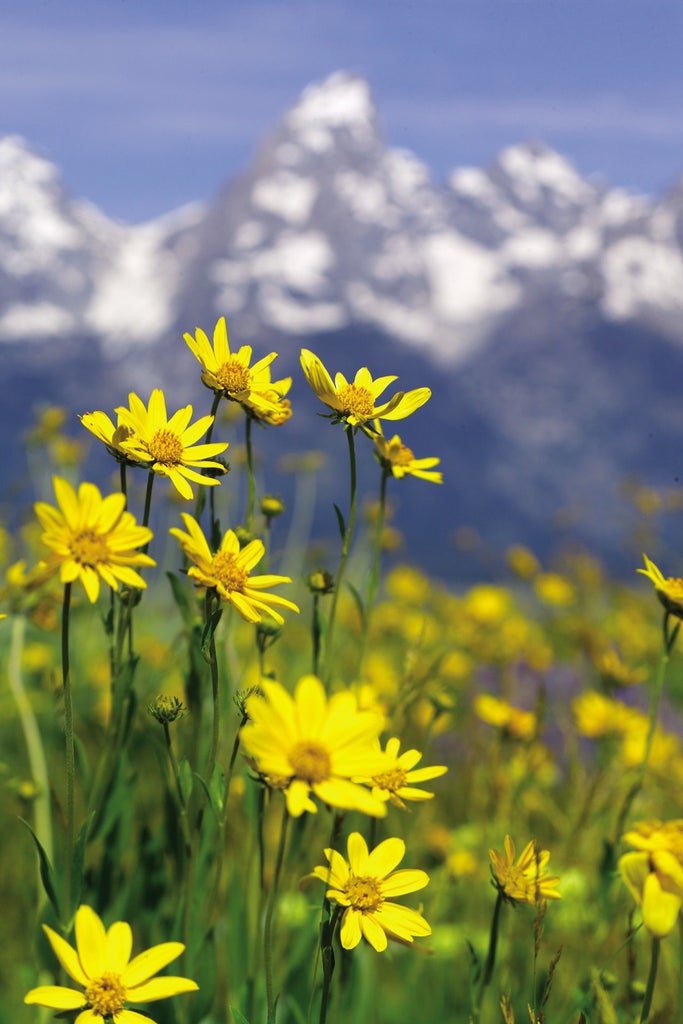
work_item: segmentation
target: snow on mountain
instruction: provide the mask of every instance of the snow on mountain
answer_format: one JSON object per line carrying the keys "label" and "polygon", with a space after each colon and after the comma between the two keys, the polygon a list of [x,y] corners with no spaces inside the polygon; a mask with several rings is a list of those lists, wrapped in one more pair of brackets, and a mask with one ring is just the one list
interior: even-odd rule
{"label": "snow on mountain", "polygon": [[75,332],[96,337],[105,352],[117,357],[133,346],[153,349],[168,333],[227,314],[241,333],[268,330],[297,336],[341,329],[357,322],[384,332],[453,366],[469,356],[521,309],[556,300],[593,304],[609,321],[639,320],[683,339],[683,187],[680,183],[657,203],[582,178],[565,158],[537,141],[508,147],[486,168],[460,167],[440,186],[416,155],[385,146],[367,83],[356,75],[338,72],[308,88],[260,147],[251,166],[205,206],[197,204],[134,228],[110,221],[93,207],[67,196],[55,167],[15,135],[0,140],[0,341],[58,337]]}

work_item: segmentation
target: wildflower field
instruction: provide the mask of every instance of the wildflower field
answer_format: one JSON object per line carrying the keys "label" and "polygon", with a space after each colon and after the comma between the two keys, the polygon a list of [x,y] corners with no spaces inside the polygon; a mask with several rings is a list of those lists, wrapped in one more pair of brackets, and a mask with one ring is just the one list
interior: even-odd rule
{"label": "wildflower field", "polygon": [[[413,566],[388,563],[388,500],[394,487],[416,503],[442,480],[438,455],[409,449],[410,420],[431,397],[425,386],[404,391],[394,376],[331,374],[313,351],[301,350],[301,370],[338,440],[338,473],[348,480],[347,502],[328,509],[338,540],[322,559],[312,537],[302,572],[287,565],[286,507],[261,487],[269,467],[254,471],[260,428],[287,429],[290,379],[272,379],[274,355],[232,348],[222,319],[211,333],[185,334],[187,364],[207,386],[207,410],[169,408],[163,391],[112,397],[111,410],[82,411],[82,434],[94,438],[116,481],[107,492],[81,476],[80,445],[65,435],[59,410],[46,411],[33,439],[52,468],[51,501],[38,501],[27,523],[2,533],[0,771],[0,1024],[59,1019],[86,1024],[276,1024],[368,1024],[672,1022],[683,1019],[683,816],[683,675],[676,641],[683,610],[683,581],[666,576],[647,554],[628,585],[610,580],[589,554],[563,555],[546,567],[524,546],[508,550],[506,578],[456,589],[430,579]],[[379,498],[369,522],[359,515],[358,465],[375,459]],[[241,474],[240,507],[229,494]]]}

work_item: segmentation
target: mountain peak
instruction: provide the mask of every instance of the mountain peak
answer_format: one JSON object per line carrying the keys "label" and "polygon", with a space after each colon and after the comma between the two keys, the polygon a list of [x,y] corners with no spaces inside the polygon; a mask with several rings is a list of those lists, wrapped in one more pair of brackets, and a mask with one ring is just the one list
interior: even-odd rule
{"label": "mountain peak", "polygon": [[333,128],[340,127],[350,127],[371,122],[376,118],[368,83],[361,77],[345,71],[337,71],[318,83],[314,83],[305,88],[295,106],[288,115],[290,125],[298,127],[312,126]]}
{"label": "mountain peak", "polygon": [[536,140],[508,147],[500,153],[495,163],[496,168],[505,176],[513,190],[523,199],[527,200],[537,195],[539,190],[549,191],[567,202],[582,204],[595,196],[595,189],[584,180],[569,160],[547,145]]}
{"label": "mountain peak", "polygon": [[12,186],[19,183],[36,187],[52,187],[59,181],[59,174],[56,167],[47,159],[36,152],[22,136],[16,135],[0,136],[0,185]]}

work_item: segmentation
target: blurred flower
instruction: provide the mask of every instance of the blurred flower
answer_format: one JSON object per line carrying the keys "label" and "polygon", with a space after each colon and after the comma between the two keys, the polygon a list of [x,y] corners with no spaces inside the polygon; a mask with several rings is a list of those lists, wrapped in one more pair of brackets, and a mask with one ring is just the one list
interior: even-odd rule
{"label": "blurred flower", "polygon": [[35,513],[43,529],[42,540],[53,552],[37,567],[52,573],[59,571],[61,582],[66,584],[80,579],[90,601],[94,602],[99,594],[101,578],[113,590],[118,590],[119,582],[134,588],[146,589],[146,582],[132,566],[152,566],[156,564],[153,559],[135,549],[148,544],[152,537],[152,531],[137,524],[132,514],[125,510],[125,496],[119,493],[103,498],[98,488],[92,483],[81,483],[77,494],[67,481],[55,476],[53,481],[58,510],[43,501],[35,504]]}
{"label": "blurred flower", "polygon": [[381,430],[381,425],[377,421],[374,426],[377,433],[373,434],[373,438],[377,454],[381,465],[388,469],[394,477],[400,479],[407,475],[411,475],[424,480],[440,484],[444,481],[441,471],[434,471],[434,467],[440,463],[440,459],[435,457],[416,459],[412,450],[403,444],[398,434],[389,439],[385,438]]}
{"label": "blurred flower", "polygon": [[579,733],[584,736],[591,738],[597,738],[613,734],[622,734],[628,726],[632,710],[621,702],[605,696],[594,690],[587,690],[572,702],[572,708]]}
{"label": "blurred flower", "polygon": [[385,751],[386,763],[382,771],[369,777],[357,780],[372,786],[373,796],[382,801],[388,801],[405,810],[404,800],[413,801],[425,801],[433,798],[434,794],[417,788],[411,784],[430,780],[441,776],[447,772],[447,766],[435,766],[415,769],[415,765],[421,760],[422,756],[420,752],[414,749],[408,750],[399,755],[400,741],[396,736],[387,740]]}
{"label": "blurred flower", "polygon": [[424,871],[412,869],[394,870],[405,855],[405,842],[398,838],[387,838],[369,853],[366,841],[359,832],[353,832],[348,836],[347,849],[348,861],[334,849],[325,849],[324,853],[329,866],[316,866],[311,874],[327,885],[326,897],[344,908],[340,933],[342,948],[355,949],[363,936],[377,952],[387,949],[389,938],[412,944],[414,938],[431,935],[431,927],[417,911],[392,901],[392,897],[420,890],[429,883],[429,875]]}
{"label": "blurred flower", "polygon": [[683,579],[670,577],[665,579],[659,568],[643,553],[646,568],[636,571],[648,577],[654,585],[657,596],[667,612],[678,618],[683,618]]}
{"label": "blurred flower", "polygon": [[683,820],[679,819],[663,823],[658,821],[642,822],[623,836],[624,841],[638,850],[623,854],[618,861],[619,872],[637,904],[641,907],[644,925],[653,936],[661,938],[669,934],[676,923],[683,900]]}
{"label": "blurred flower", "polygon": [[196,445],[199,438],[204,435],[213,422],[213,417],[205,416],[190,425],[193,409],[190,404],[179,410],[169,419],[167,413],[163,390],[153,389],[147,409],[137,394],[129,393],[129,408],[120,407],[116,410],[120,423],[131,431],[129,437],[120,441],[118,446],[135,460],[144,464],[157,474],[169,477],[180,495],[189,501],[193,496],[193,492],[187,481],[212,486],[219,484],[217,480],[197,472],[196,469],[214,469],[222,473],[225,469],[221,464],[210,460],[228,447],[227,442]]}
{"label": "blurred flower", "polygon": [[247,621],[255,623],[260,622],[264,612],[282,626],[284,620],[277,607],[287,608],[298,613],[299,609],[296,604],[278,595],[262,592],[268,588],[292,581],[289,577],[269,574],[256,576],[250,574],[263,557],[265,549],[262,540],[251,540],[242,549],[235,531],[229,530],[225,533],[218,553],[212,553],[207,540],[198,522],[187,513],[181,513],[187,533],[178,528],[171,528],[169,532],[177,539],[184,554],[194,563],[188,570],[188,574],[202,587],[213,588],[221,599],[233,605],[241,616]]}
{"label": "blurred flower", "polygon": [[76,1018],[76,1024],[95,1024],[98,1019],[104,1022],[113,1018],[116,1024],[149,1024],[150,1018],[125,1008],[128,1002],[141,1003],[155,1001],[198,989],[198,985],[188,978],[167,976],[152,977],[186,949],[181,942],[167,942],[152,947],[131,960],[132,932],[128,923],[118,921],[106,931],[100,917],[87,905],[78,907],[75,918],[76,950],[48,926],[43,924],[43,929],[62,968],[83,990],[53,985],[40,986],[29,991],[24,999],[25,1004],[41,1006],[60,1011],[81,1011]]}
{"label": "blurred flower", "polygon": [[381,717],[371,712],[358,710],[356,697],[349,690],[336,693],[328,700],[321,682],[316,676],[308,675],[299,680],[293,697],[278,683],[264,680],[261,685],[263,695],[250,696],[246,706],[250,721],[242,728],[241,739],[243,747],[256,761],[258,769],[270,783],[273,777],[285,791],[289,813],[296,818],[305,811],[314,812],[318,809],[311,798],[311,793],[330,806],[382,817],[386,814],[386,805],[352,779],[371,775],[384,766],[384,755],[373,746],[383,722]]}
{"label": "blurred flower", "polygon": [[504,842],[505,853],[501,854],[498,850],[493,849],[489,850],[493,878],[495,886],[504,897],[514,902],[523,902],[533,905],[537,905],[544,900],[561,898],[555,887],[559,881],[559,877],[543,874],[550,857],[549,851],[539,850],[535,840],[530,840],[515,863],[515,846],[510,836],[506,835]]}
{"label": "blurred flower", "polygon": [[512,609],[512,599],[510,593],[505,588],[491,584],[477,584],[470,589],[465,596],[463,603],[463,610],[467,616],[484,626],[493,626],[500,622]]}
{"label": "blurred flower", "polygon": [[272,495],[265,495],[260,502],[260,512],[269,520],[282,514],[285,510],[285,506],[283,502],[279,497]]}
{"label": "blurred flower", "polygon": [[522,545],[517,544],[510,547],[506,553],[506,559],[509,569],[522,579],[529,579],[536,575],[540,569],[540,565],[537,558],[529,549]]}
{"label": "blurred flower", "polygon": [[318,357],[308,349],[301,349],[301,364],[308,382],[319,399],[336,413],[338,419],[346,422],[352,426],[363,426],[374,419],[400,420],[410,415],[423,405],[431,396],[430,388],[419,388],[406,393],[398,391],[390,400],[375,406],[379,397],[398,377],[387,376],[374,380],[366,366],[358,370],[352,383],[341,373],[337,373],[333,382],[328,372]]}
{"label": "blurred flower", "polygon": [[606,687],[625,687],[637,685],[645,681],[648,674],[646,669],[641,667],[637,669],[628,667],[622,660],[616,650],[610,648],[596,654],[594,660],[595,666],[601,677],[602,681]]}
{"label": "blurred flower", "polygon": [[260,387],[250,393],[249,397],[243,401],[243,405],[253,417],[264,423],[274,426],[279,426],[288,421],[292,416],[291,402],[286,396],[291,388],[292,378],[290,377],[270,383],[270,367],[268,366],[262,371]]}
{"label": "blurred flower", "polygon": [[503,730],[509,735],[519,739],[528,740],[535,736],[538,726],[536,713],[514,707],[507,702],[488,694],[480,694],[475,697],[473,707],[476,715],[483,721]]}
{"label": "blurred flower", "polygon": [[555,573],[539,573],[534,580],[534,588],[538,598],[547,604],[562,608],[567,607],[574,602],[576,594],[573,584],[562,575]]}
{"label": "blurred flower", "polygon": [[188,333],[184,333],[184,340],[203,368],[201,378],[204,384],[216,393],[249,409],[259,418],[267,419],[268,414],[277,415],[278,411],[283,412],[282,399],[289,389],[288,380],[272,383],[269,366],[277,356],[274,351],[251,366],[252,348],[247,345],[241,346],[237,352],[231,352],[229,344],[225,318],[221,317],[216,324],[213,335],[213,347],[203,329],[196,328],[194,336]]}

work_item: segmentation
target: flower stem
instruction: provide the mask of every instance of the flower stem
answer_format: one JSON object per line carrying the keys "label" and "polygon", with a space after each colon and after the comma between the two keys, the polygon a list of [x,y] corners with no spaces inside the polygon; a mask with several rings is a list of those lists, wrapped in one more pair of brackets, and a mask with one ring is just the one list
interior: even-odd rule
{"label": "flower stem", "polygon": [[658,718],[659,706],[671,653],[679,630],[679,622],[670,633],[668,627],[669,613],[665,612],[663,623],[663,638],[662,651],[657,670],[654,687],[650,699],[648,728],[643,756],[636,779],[628,791],[617,820],[614,843],[618,842],[620,836],[634,800],[642,788],[644,784]]}
{"label": "flower stem", "polygon": [[646,1024],[649,1017],[654,990],[658,966],[660,946],[661,940],[653,935],[652,942],[652,947],[650,967],[645,995],[641,1011],[640,1020],[640,1024]]}
{"label": "flower stem", "polygon": [[245,526],[247,531],[251,532],[253,523],[255,503],[255,483],[253,463],[252,432],[252,428],[253,416],[247,411],[245,411],[246,419],[245,438],[246,450],[248,494]]}
{"label": "flower stem", "polygon": [[65,583],[63,597],[61,646],[63,694],[65,718],[65,756],[66,778],[66,810],[67,836],[64,913],[69,917],[71,913],[71,902],[74,884],[73,873],[73,858],[75,835],[75,754],[72,698],[69,656],[69,627],[71,588],[71,583]]}
{"label": "flower stem", "polygon": [[335,932],[343,909],[337,904],[334,909],[330,923],[326,928],[326,934],[321,941],[322,964],[323,970],[323,982],[319,1020],[319,1024],[326,1024],[327,1013],[332,980],[335,964],[334,960],[333,943]]}
{"label": "flower stem", "polygon": [[385,465],[382,465],[378,509],[373,547],[372,565],[367,584],[358,672],[358,677],[360,678],[367,649],[372,609],[378,592],[383,531],[386,511],[386,485],[390,472]]}
{"label": "flower stem", "polygon": [[[145,498],[142,526],[147,527],[149,522],[152,496],[155,474],[151,469],[148,473],[148,477]],[[142,549],[146,553],[148,545],[147,545]]]}
{"label": "flower stem", "polygon": [[267,901],[264,928],[264,959],[267,1005],[267,1024],[275,1024],[275,1020],[277,999],[274,995],[273,974],[273,922],[279,884],[284,855],[289,817],[286,802],[284,802],[279,841],[274,869]]}
{"label": "flower stem", "polygon": [[[25,636],[26,620],[23,615],[15,615],[12,621],[8,669],[8,680],[17,708],[27,750],[31,774],[36,787],[37,793],[34,803],[34,820],[36,834],[49,860],[53,861],[53,846],[50,810],[50,788],[47,765],[42,740],[35,716],[24,687],[21,662]],[[40,881],[40,871],[38,867],[38,876]]]}
{"label": "flower stem", "polygon": [[341,555],[334,588],[326,638],[323,679],[325,685],[329,687],[333,649],[333,643],[338,601],[342,586],[343,579],[355,527],[357,504],[357,474],[354,429],[348,425],[345,431],[347,438],[349,457],[350,483],[350,494],[349,517],[344,530]]}
{"label": "flower stem", "polygon": [[214,611],[213,591],[207,588],[205,602],[205,628],[210,629],[209,648],[209,660],[212,689],[212,728],[210,752],[207,767],[206,782],[210,785],[216,763],[220,736],[220,702],[218,668],[215,639],[215,624],[211,622]]}
{"label": "flower stem", "polygon": [[491,980],[495,964],[500,917],[500,913],[504,900],[503,895],[500,890],[498,893],[491,923],[488,951],[481,979],[476,996],[476,1004],[473,1008],[472,1018],[475,1023],[479,1021],[484,993]]}

